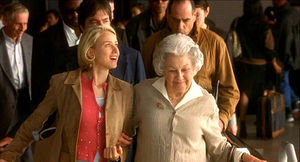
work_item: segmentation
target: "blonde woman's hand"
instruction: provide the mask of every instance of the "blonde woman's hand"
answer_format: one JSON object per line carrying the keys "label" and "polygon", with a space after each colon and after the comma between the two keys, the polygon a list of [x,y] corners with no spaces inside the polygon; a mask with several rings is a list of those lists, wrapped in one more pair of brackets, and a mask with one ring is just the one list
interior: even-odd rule
{"label": "blonde woman's hand", "polygon": [[252,155],[245,153],[242,155],[242,161],[245,162],[266,162],[268,161],[264,160],[259,159],[256,157]]}
{"label": "blonde woman's hand", "polygon": [[129,136],[128,136],[124,133],[122,133],[118,140],[118,141],[117,145],[126,146],[130,145],[132,141],[133,138]]}
{"label": "blonde woman's hand", "polygon": [[104,149],[104,158],[109,159],[107,160],[117,161],[123,153],[122,147],[119,144],[118,146],[108,147]]}
{"label": "blonde woman's hand", "polygon": [[6,160],[2,159],[0,159],[0,162],[8,162]]}

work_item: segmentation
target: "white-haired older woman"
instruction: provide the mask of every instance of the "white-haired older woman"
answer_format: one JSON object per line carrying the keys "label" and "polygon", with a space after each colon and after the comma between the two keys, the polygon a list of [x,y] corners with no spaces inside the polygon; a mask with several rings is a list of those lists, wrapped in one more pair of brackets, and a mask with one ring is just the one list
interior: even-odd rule
{"label": "white-haired older woman", "polygon": [[109,70],[117,67],[117,63],[119,56],[118,44],[115,31],[110,27],[99,26],[91,28],[84,32],[78,47],[78,60],[80,65],[80,69],[55,75],[52,77],[47,95],[30,117],[25,121],[18,131],[16,136],[11,143],[0,156],[1,162],[6,161],[15,161],[34,140],[32,133],[40,130],[50,114],[57,111],[56,120],[56,132],[49,137],[38,141],[35,145],[35,154],[34,161],[51,162],[95,162],[111,160],[117,160],[120,155],[123,162],[126,154],[121,153],[126,150],[117,145],[118,139],[122,132],[128,133],[127,131],[131,125],[130,117],[132,113],[133,93],[133,87],[129,84],[114,77],[109,74]]}
{"label": "white-haired older woman", "polygon": [[135,97],[134,108],[135,122],[138,128],[137,143],[137,148],[135,161],[152,162],[180,162],[184,161],[193,162],[201,162],[208,161],[207,157],[208,153],[212,161],[217,161],[221,162],[228,161],[238,161],[242,159],[246,161],[252,160],[257,161],[261,161],[239,149],[234,148],[220,133],[218,109],[213,96],[204,89],[195,83],[193,79],[194,75],[200,70],[204,60],[203,55],[199,49],[198,45],[189,37],[182,34],[173,34],[163,39],[158,45],[155,50],[153,63],[156,73],[162,77],[147,80],[135,86]]}

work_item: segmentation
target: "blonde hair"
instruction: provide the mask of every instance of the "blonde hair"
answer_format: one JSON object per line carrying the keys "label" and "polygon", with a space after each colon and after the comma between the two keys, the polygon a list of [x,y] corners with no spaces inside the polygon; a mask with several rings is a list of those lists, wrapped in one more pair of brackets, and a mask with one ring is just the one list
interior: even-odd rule
{"label": "blonde hair", "polygon": [[186,55],[190,58],[194,67],[194,75],[200,70],[204,62],[204,57],[202,53],[199,48],[198,44],[193,41],[190,37],[180,33],[176,33],[178,34],[173,34],[166,37],[160,42],[159,43],[156,47],[154,51],[153,57],[153,66],[155,71],[158,76],[163,76],[165,68],[166,59],[168,55],[172,54],[177,56],[181,56]]}
{"label": "blonde hair", "polygon": [[80,42],[78,46],[78,62],[80,67],[84,69],[85,69],[89,68],[92,64],[95,58],[96,57],[90,58],[88,56],[88,50],[95,45],[97,40],[103,33],[107,31],[112,32],[115,36],[116,34],[116,33],[114,29],[112,27],[108,26],[95,26],[97,27],[92,27],[84,31],[84,32],[81,38]]}

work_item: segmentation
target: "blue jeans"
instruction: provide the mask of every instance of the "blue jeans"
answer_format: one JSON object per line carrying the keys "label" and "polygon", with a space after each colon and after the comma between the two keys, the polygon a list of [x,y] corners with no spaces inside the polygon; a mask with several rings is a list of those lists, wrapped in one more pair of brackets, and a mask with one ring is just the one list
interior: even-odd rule
{"label": "blue jeans", "polygon": [[289,71],[284,71],[284,80],[285,81],[281,82],[280,87],[281,89],[284,94],[285,102],[286,106],[288,109],[287,111],[290,113],[292,109],[292,103],[297,101],[298,99],[299,101],[299,98],[294,92],[289,83]]}

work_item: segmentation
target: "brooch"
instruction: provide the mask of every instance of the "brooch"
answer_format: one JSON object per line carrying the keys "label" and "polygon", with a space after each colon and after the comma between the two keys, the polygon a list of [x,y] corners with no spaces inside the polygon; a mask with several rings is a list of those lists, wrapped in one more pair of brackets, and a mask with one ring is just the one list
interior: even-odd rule
{"label": "brooch", "polygon": [[165,106],[161,103],[157,103],[157,107],[160,109],[164,109]]}

